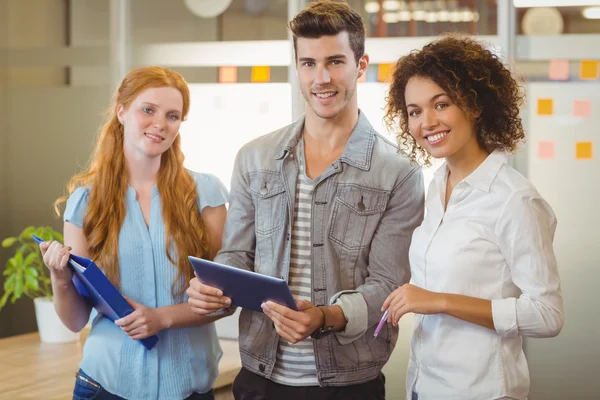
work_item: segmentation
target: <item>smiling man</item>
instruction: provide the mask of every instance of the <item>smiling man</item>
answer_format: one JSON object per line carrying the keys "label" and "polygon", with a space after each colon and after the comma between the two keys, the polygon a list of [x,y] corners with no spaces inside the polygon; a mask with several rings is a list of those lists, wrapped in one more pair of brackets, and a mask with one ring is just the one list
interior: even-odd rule
{"label": "smiling man", "polygon": [[[372,335],[382,315],[381,306],[393,289],[409,281],[408,249],[413,231],[423,218],[423,181],[420,169],[398,154],[396,147],[377,134],[357,105],[357,80],[366,73],[370,58],[364,53],[365,29],[360,16],[345,3],[323,1],[311,3],[291,21],[290,28],[293,34],[299,83],[307,105],[306,115],[294,123],[246,144],[238,153],[231,183],[230,204],[222,248],[215,261],[287,280],[297,301],[298,311],[270,302],[263,304],[263,313],[243,309],[240,319],[240,346],[243,368],[232,387],[236,399],[385,399],[385,384],[381,369],[390,356],[397,338],[397,329],[387,325],[374,341]],[[188,291],[193,311],[204,316],[227,306],[229,299],[194,278]]]}

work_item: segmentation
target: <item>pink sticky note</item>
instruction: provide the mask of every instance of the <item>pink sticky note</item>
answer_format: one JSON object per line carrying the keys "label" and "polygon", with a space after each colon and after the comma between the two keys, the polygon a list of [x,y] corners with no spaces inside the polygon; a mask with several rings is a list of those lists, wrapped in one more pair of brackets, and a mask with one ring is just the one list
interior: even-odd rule
{"label": "pink sticky note", "polygon": [[553,159],[554,157],[555,151],[555,147],[554,142],[550,141],[539,141],[538,144],[537,152],[538,158],[543,159]]}
{"label": "pink sticky note", "polygon": [[555,59],[557,60],[551,60],[549,64],[549,80],[569,80],[569,60]]}
{"label": "pink sticky note", "polygon": [[589,100],[574,100],[573,105],[573,114],[575,117],[579,117],[589,119],[591,116],[591,101]]}

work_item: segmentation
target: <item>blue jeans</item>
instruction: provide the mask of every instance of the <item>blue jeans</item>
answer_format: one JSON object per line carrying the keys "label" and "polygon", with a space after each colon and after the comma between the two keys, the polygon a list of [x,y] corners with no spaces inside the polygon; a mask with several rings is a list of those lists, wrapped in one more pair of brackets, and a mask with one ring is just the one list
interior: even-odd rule
{"label": "blue jeans", "polygon": [[412,395],[412,399],[410,400],[418,400],[418,397],[417,392],[416,394],[413,390]]}
{"label": "blue jeans", "polygon": [[[77,374],[73,395],[73,400],[124,400],[124,399],[107,391],[97,382],[87,375],[80,369]],[[194,393],[184,400],[214,400],[214,394],[212,390],[204,394]]]}

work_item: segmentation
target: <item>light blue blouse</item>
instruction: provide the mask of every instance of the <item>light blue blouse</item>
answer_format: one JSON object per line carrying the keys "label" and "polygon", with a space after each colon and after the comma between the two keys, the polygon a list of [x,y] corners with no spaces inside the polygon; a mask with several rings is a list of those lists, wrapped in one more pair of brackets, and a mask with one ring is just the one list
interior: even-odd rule
{"label": "light blue blouse", "polygon": [[[210,390],[218,373],[218,364],[222,353],[213,323],[198,327],[170,329],[160,332],[158,344],[148,352],[139,341],[132,340],[115,324],[101,315],[97,315],[92,322],[92,328],[83,350],[83,358],[80,365],[84,372],[97,381],[108,391],[121,397],[133,400],[167,399],[182,400],[194,392],[204,393]],[[188,301],[185,294],[176,299],[172,298],[171,285],[177,275],[177,268],[168,259],[165,246],[165,227],[162,218],[162,204],[156,185],[152,190],[152,197],[149,227],[147,227],[134,189],[129,187],[126,196],[126,215],[119,237],[119,259],[121,282],[120,292],[136,301],[152,308],[168,306]],[[199,208],[220,206],[227,202],[227,189],[214,175],[192,173],[197,187]],[[82,228],[89,199],[89,188],[78,188],[69,197],[63,219]]]}

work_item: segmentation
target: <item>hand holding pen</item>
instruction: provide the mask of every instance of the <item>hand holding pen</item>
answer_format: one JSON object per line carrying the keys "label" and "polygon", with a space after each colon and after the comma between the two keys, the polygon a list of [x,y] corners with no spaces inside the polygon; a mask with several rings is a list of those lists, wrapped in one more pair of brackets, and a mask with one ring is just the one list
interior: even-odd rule
{"label": "hand holding pen", "polygon": [[432,292],[422,288],[407,283],[398,288],[391,293],[384,302],[380,311],[386,310],[387,319],[393,326],[397,326],[400,319],[408,313],[413,313],[425,315],[443,313],[445,309],[446,297],[443,293]]}
{"label": "hand holding pen", "polygon": [[387,309],[383,315],[374,332],[373,339],[374,340],[376,339],[384,325],[388,317],[389,313],[389,309]]}

